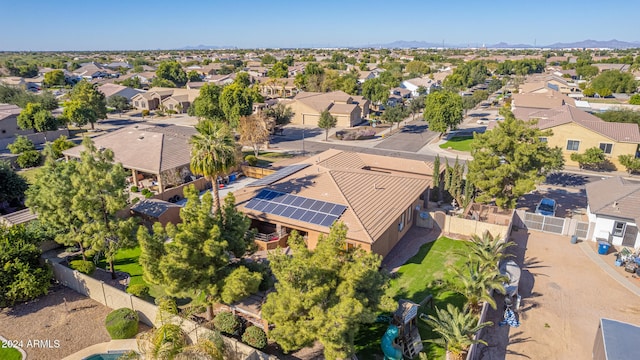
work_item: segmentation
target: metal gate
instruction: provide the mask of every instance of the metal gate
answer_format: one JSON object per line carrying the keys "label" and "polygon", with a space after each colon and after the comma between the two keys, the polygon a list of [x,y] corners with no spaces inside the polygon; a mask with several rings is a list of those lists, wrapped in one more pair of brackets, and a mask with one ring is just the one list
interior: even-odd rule
{"label": "metal gate", "polygon": [[635,226],[627,225],[623,239],[622,246],[633,247],[635,247],[636,240],[637,238],[638,228]]}
{"label": "metal gate", "polygon": [[577,221],[575,230],[574,235],[581,239],[587,239],[588,234],[589,230],[589,223],[587,222],[578,222]]}
{"label": "metal gate", "polygon": [[524,225],[530,230],[534,230],[547,232],[559,234],[563,234],[565,219],[563,218],[549,216],[545,216],[529,212],[525,212]]}

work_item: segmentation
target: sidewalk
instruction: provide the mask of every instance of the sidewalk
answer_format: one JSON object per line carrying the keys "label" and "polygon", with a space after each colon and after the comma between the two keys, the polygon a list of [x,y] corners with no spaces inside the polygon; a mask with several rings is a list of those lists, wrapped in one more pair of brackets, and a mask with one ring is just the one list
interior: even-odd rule
{"label": "sidewalk", "polygon": [[639,287],[617,272],[610,266],[604,261],[602,256],[597,254],[593,249],[593,242],[588,241],[584,241],[577,244],[587,256],[606,273],[615,280],[627,289],[636,295],[640,297],[640,287]]}

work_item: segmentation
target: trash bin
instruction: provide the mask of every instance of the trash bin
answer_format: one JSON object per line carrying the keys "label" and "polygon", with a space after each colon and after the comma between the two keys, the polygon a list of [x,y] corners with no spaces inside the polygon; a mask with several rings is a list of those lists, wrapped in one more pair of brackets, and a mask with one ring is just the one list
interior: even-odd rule
{"label": "trash bin", "polygon": [[610,247],[610,245],[608,242],[600,241],[598,243],[598,254],[602,255],[606,255],[607,254]]}
{"label": "trash bin", "polygon": [[571,238],[571,244],[576,244],[578,239],[577,235],[573,235]]}
{"label": "trash bin", "polygon": [[232,182],[236,180],[236,175],[235,173],[231,173],[229,176],[229,181]]}

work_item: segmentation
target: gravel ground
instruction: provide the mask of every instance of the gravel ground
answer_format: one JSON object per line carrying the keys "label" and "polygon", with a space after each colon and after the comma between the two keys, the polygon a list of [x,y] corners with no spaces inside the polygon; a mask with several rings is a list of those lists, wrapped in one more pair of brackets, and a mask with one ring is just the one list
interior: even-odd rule
{"label": "gravel ground", "polygon": [[[29,359],[60,359],[91,345],[111,341],[103,322],[111,310],[97,302],[61,285],[56,285],[50,289],[49,294],[32,301],[0,310],[0,335],[8,339],[21,341]],[[49,340],[49,344],[36,344],[34,340]],[[140,331],[148,330],[147,326],[140,324]],[[55,347],[57,341],[59,346]]]}

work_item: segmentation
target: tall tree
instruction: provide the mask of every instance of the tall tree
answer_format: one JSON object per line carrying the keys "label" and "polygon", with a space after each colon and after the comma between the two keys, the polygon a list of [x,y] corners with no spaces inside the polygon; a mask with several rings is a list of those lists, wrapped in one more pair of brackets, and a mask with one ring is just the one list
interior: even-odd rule
{"label": "tall tree", "polygon": [[519,197],[535,189],[536,184],[541,183],[549,172],[562,169],[564,162],[560,148],[550,148],[546,142],[540,141],[540,138],[551,136],[552,131],[542,131],[535,127],[533,122],[526,122],[516,119],[510,111],[503,111],[504,121],[499,122],[497,127],[482,134],[474,134],[474,140],[471,145],[473,159],[468,165],[468,172],[467,177],[480,192],[476,199],[480,202],[490,202],[495,199],[497,205],[504,208],[514,208]]}
{"label": "tall tree", "polygon": [[267,76],[274,78],[287,78],[288,76],[288,66],[282,62],[278,61],[273,66],[268,72]]}
{"label": "tall tree", "polygon": [[415,116],[421,112],[425,105],[425,99],[422,95],[412,99],[409,105],[409,110],[412,115],[412,120],[415,120]]}
{"label": "tall tree", "polygon": [[65,76],[63,70],[62,70],[56,69],[58,70],[53,70],[44,74],[44,84],[49,87],[54,86],[63,86],[67,83],[66,82]]}
{"label": "tall tree", "polygon": [[358,249],[346,251],[345,242],[347,227],[341,223],[334,223],[328,236],[321,236],[314,251],[308,250],[301,236],[295,232],[290,235],[289,243],[293,251],[291,255],[280,252],[271,253],[269,257],[272,270],[277,279],[276,292],[269,294],[262,308],[262,313],[265,319],[276,326],[269,335],[287,352],[307,346],[318,340],[324,345],[324,355],[326,359],[347,359],[355,352],[353,341],[358,328],[363,324],[373,322],[382,300],[387,279],[383,272],[378,271],[381,261],[381,256]]}
{"label": "tall tree", "polygon": [[193,70],[192,70],[187,73],[187,78],[188,82],[198,82],[202,80],[201,76],[200,75],[197,71]]}
{"label": "tall tree", "polygon": [[17,124],[22,129],[31,129],[35,132],[43,132],[55,130],[58,128],[58,120],[52,115],[50,111],[45,109],[40,103],[28,103],[26,107],[21,111],[17,118]]}
{"label": "tall tree", "polygon": [[219,121],[224,118],[224,114],[220,106],[220,95],[222,91],[221,87],[214,84],[204,84],[200,89],[199,96],[196,98],[188,109],[188,115],[195,116],[201,119],[206,119],[215,121]]}
{"label": "tall tree", "polygon": [[295,114],[294,113],[289,106],[281,103],[278,103],[271,107],[270,107],[263,111],[263,115],[268,118],[277,126],[285,125],[289,123]]}
{"label": "tall tree", "polygon": [[332,115],[331,114],[328,110],[325,110],[321,112],[320,117],[318,121],[318,127],[325,130],[325,141],[329,140],[328,139],[328,133],[330,129],[336,126],[337,122],[337,118]]}
{"label": "tall tree", "polygon": [[242,86],[238,83],[234,83],[224,87],[219,97],[220,107],[228,123],[232,128],[236,127],[241,116],[248,116],[252,114],[253,110],[253,95],[251,89]]}
{"label": "tall tree", "polygon": [[261,148],[267,144],[268,144],[270,137],[270,131],[268,126],[262,117],[255,115],[241,117],[239,122],[238,129],[240,136],[239,140],[242,145],[252,147],[255,155],[257,157]]}
{"label": "tall tree", "polygon": [[187,75],[178,62],[173,60],[169,61],[165,61],[160,63],[157,68],[156,73],[157,78],[166,80],[170,81],[177,87],[181,87],[185,85],[187,81]]}
{"label": "tall tree", "polygon": [[368,99],[374,104],[378,105],[385,104],[389,97],[389,90],[387,86],[383,84],[379,78],[373,78],[365,81],[362,85],[362,96]]}
{"label": "tall tree", "polygon": [[432,178],[433,188],[432,190],[434,194],[430,198],[436,201],[441,201],[441,196],[440,194],[442,189],[441,182],[441,161],[438,153],[434,160],[433,165],[433,169]]}
{"label": "tall tree", "polygon": [[213,190],[215,209],[211,208],[212,212],[219,213],[221,208],[217,180],[218,176],[225,175],[232,166],[236,165],[237,153],[237,149],[235,145],[235,140],[233,136],[226,125],[222,123],[217,123],[211,120],[202,120],[195,126],[198,133],[192,136],[190,143],[192,147],[190,167],[192,172],[204,176],[211,181]]}
{"label": "tall tree", "polygon": [[126,110],[130,109],[129,102],[126,97],[119,95],[114,95],[110,97],[109,97],[107,101],[107,105],[113,108],[119,112],[120,113],[121,113],[125,110]]}
{"label": "tall tree", "polygon": [[401,123],[408,115],[408,110],[401,105],[398,105],[393,107],[387,108],[382,115],[382,120],[389,123],[390,123],[392,127],[394,123],[398,124],[398,129]]}
{"label": "tall tree", "polygon": [[97,120],[106,118],[107,110],[105,97],[103,93],[97,90],[97,86],[82,79],[72,90],[69,99],[64,105],[63,116],[69,122],[73,122],[81,126],[88,123],[92,124],[90,129],[94,129],[94,124]]}
{"label": "tall tree", "polygon": [[432,93],[427,96],[425,102],[424,119],[428,122],[430,130],[442,133],[444,133],[450,129],[455,129],[461,122],[463,118],[463,109],[461,96],[454,92],[442,91],[438,91]]}
{"label": "tall tree", "polygon": [[24,197],[24,194],[28,187],[26,180],[15,172],[7,161],[0,161],[0,203],[8,202],[12,206],[16,206],[21,202]]}
{"label": "tall tree", "polygon": [[460,267],[456,267],[450,268],[455,276],[455,281],[450,283],[451,289],[465,296],[467,301],[467,305],[472,312],[479,313],[482,304],[486,302],[495,310],[497,306],[495,300],[491,294],[494,290],[505,295],[505,289],[503,283],[508,280],[505,276],[501,275],[497,268],[488,267],[476,259],[472,259]]}
{"label": "tall tree", "polygon": [[[211,193],[207,192],[201,198],[195,186],[190,186],[184,189],[187,204],[180,210],[181,223],[177,225],[168,224],[163,231],[160,224],[154,225],[154,235],[149,235],[145,228],[138,229],[138,237],[141,247],[141,263],[143,267],[144,277],[152,283],[165,285],[168,292],[174,295],[180,295],[187,291],[200,292],[206,294],[208,318],[212,317],[211,301],[220,301],[223,293],[228,302],[237,301],[239,297],[256,288],[255,275],[248,274],[250,279],[246,282],[231,281],[229,285],[235,288],[225,290],[225,279],[241,267],[233,268],[230,263],[231,249],[236,249],[237,255],[246,252],[246,236],[250,222],[245,215],[236,213],[224,221],[233,222],[233,226],[221,227],[221,220],[210,211],[213,201]],[[236,228],[232,232],[223,234],[223,229]],[[234,277],[248,278],[238,273]]]}

